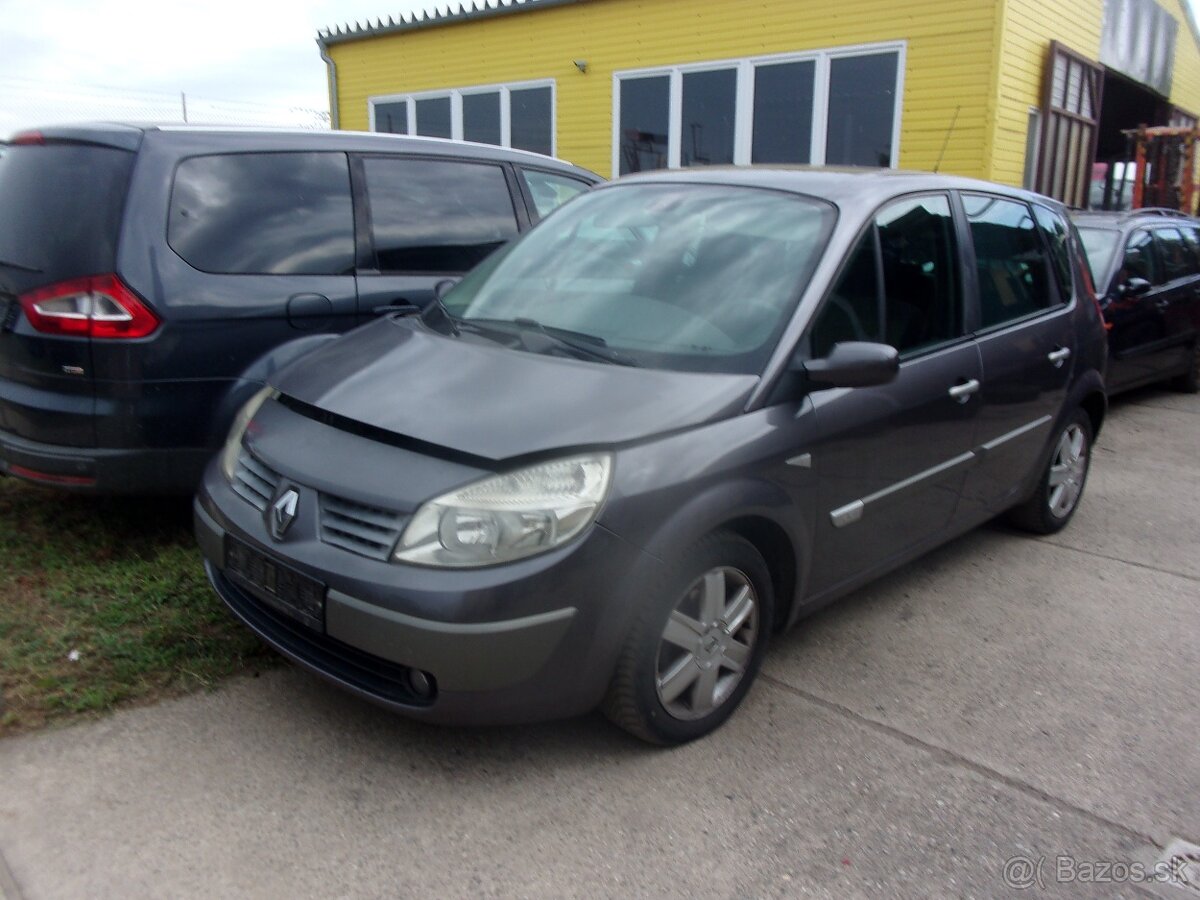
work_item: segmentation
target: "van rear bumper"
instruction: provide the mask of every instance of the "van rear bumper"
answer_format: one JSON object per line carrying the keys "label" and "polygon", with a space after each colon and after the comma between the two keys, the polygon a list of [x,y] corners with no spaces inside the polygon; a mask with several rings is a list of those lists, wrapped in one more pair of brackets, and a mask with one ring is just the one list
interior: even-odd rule
{"label": "van rear bumper", "polygon": [[117,449],[68,447],[37,442],[0,430],[0,473],[47,486],[75,492],[97,494],[187,494],[193,492],[213,451],[209,449],[149,449],[145,448]]}

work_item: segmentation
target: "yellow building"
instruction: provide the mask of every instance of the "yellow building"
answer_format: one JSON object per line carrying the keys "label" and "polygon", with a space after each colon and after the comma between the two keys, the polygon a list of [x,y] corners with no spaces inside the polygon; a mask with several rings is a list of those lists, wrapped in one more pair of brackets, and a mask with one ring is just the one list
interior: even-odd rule
{"label": "yellow building", "polygon": [[442,13],[333,28],[317,37],[329,73],[334,127],[462,138],[552,153],[608,176],[649,168],[751,162],[880,165],[945,171],[1035,188],[1076,205],[1111,203],[1126,189],[1124,160],[1132,158],[1123,131],[1144,124],[1195,124],[1200,108],[1200,38],[1186,6],[1176,0],[839,0],[528,0],[478,0]]}

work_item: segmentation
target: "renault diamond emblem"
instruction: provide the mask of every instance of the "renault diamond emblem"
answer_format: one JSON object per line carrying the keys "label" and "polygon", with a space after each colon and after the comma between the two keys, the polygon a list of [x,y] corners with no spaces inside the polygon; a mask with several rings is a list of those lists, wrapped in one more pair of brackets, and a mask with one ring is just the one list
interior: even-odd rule
{"label": "renault diamond emblem", "polygon": [[269,525],[271,536],[276,540],[281,540],[296,516],[299,494],[295,489],[290,488],[279,496],[270,508],[269,517]]}

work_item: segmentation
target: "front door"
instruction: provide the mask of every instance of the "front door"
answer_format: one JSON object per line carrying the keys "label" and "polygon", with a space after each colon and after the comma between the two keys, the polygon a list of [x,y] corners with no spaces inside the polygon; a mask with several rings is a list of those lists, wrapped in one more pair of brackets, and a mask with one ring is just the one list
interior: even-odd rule
{"label": "front door", "polygon": [[809,352],[815,359],[826,355],[835,343],[850,340],[882,341],[896,347],[902,358],[896,380],[878,387],[813,392],[817,437],[813,450],[818,505],[809,596],[823,594],[890,563],[913,548],[943,533],[953,517],[972,454],[982,372],[978,350],[964,328],[962,279],[949,197],[941,193],[898,200],[882,208],[865,232],[808,334]]}

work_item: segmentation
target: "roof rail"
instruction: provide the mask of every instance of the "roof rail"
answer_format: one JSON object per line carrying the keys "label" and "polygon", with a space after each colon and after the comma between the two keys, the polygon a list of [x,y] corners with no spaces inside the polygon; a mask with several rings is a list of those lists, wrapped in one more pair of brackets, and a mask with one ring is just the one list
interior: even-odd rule
{"label": "roof rail", "polygon": [[1144,208],[1133,209],[1128,211],[1130,215],[1141,214],[1145,214],[1175,217],[1188,217],[1187,214],[1179,210],[1162,207],[1142,207]]}

